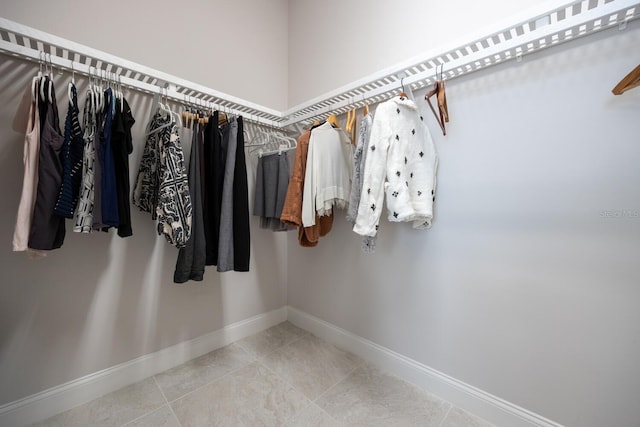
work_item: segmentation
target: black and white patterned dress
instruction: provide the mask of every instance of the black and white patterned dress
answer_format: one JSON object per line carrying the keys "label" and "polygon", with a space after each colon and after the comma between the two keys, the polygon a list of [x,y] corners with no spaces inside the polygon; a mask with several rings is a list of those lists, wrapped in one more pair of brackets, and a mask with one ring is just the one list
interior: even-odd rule
{"label": "black and white patterned dress", "polygon": [[95,144],[95,137],[97,132],[96,115],[96,107],[93,103],[93,98],[88,93],[85,102],[83,121],[84,125],[84,130],[83,137],[84,141],[82,171],[82,179],[79,191],[79,199],[76,207],[75,218],[74,232],[88,233],[92,231],[94,200],[94,180],[96,149]]}
{"label": "black and white patterned dress", "polygon": [[157,219],[157,230],[159,235],[163,235],[170,243],[179,248],[184,247],[191,234],[192,208],[185,165],[183,152],[176,124],[172,122],[172,118],[168,115],[158,112],[153,118],[149,128],[149,133],[143,154],[134,191],[134,204],[139,207],[142,211],[151,213],[153,219]]}

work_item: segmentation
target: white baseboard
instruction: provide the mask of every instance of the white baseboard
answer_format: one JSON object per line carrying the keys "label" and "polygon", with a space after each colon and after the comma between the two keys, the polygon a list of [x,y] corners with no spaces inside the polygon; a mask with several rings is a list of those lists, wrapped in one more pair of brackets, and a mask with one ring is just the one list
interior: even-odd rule
{"label": "white baseboard", "polygon": [[221,329],[158,351],[103,370],[4,405],[0,406],[0,426],[10,426],[15,427],[28,425],[42,420],[154,375],[238,340],[259,332],[286,320],[287,311],[285,306],[226,326]]}
{"label": "white baseboard", "polygon": [[345,350],[357,355],[376,366],[424,389],[448,401],[457,406],[481,417],[499,427],[563,427],[562,425],[449,376],[432,368],[338,327],[321,319],[289,306],[287,310],[287,320],[299,327]]}

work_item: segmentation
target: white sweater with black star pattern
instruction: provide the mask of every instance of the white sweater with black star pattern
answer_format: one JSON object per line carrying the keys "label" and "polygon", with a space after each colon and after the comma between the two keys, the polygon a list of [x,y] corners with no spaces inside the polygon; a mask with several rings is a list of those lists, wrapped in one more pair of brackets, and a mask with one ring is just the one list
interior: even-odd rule
{"label": "white sweater with black star pattern", "polygon": [[414,102],[405,97],[396,97],[378,106],[374,117],[364,171],[362,193],[355,225],[353,231],[364,236],[372,236],[376,235],[385,195],[389,222],[411,222],[414,229],[425,229],[430,227],[433,216],[433,203],[435,199],[436,176],[438,159],[432,138]]}

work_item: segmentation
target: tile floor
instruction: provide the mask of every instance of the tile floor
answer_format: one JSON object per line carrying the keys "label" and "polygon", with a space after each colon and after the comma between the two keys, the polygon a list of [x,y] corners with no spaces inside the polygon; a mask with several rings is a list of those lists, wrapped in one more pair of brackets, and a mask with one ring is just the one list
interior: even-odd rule
{"label": "tile floor", "polygon": [[190,361],[184,364],[55,416],[35,425],[48,427],[101,426],[153,427],[230,426],[273,426],[296,427],[372,426],[477,427],[493,427],[489,423],[402,380],[372,367],[356,356],[338,349],[288,322],[284,323]]}

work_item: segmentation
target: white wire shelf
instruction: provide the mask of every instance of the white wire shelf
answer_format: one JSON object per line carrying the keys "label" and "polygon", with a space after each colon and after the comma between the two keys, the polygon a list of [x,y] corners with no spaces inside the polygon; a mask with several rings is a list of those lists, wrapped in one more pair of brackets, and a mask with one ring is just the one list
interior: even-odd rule
{"label": "white wire shelf", "polygon": [[209,104],[234,114],[242,115],[248,120],[268,126],[280,128],[283,116],[281,112],[204,86],[98,50],[71,41],[0,17],[0,52],[36,62],[42,60],[42,53],[49,54],[47,58],[55,67],[85,75],[89,75],[90,70],[94,73],[98,70],[119,75],[122,84],[143,92],[155,94],[163,87],[162,94],[178,102],[183,102],[191,97],[191,102],[197,104]]}
{"label": "white wire shelf", "polygon": [[640,2],[629,0],[579,0],[568,2],[546,2],[518,17],[513,17],[506,23],[499,24],[479,35],[437,50],[426,53],[390,67],[295,106],[284,112],[286,119],[284,127],[297,123],[309,123],[331,112],[341,114],[352,108],[380,102],[400,93],[401,83],[415,91],[434,83],[437,66],[444,65],[444,79],[450,79],[511,60],[518,60],[525,55],[616,26],[624,30],[627,22],[640,16]]}
{"label": "white wire shelf", "polygon": [[38,30],[0,17],[0,52],[36,62],[41,59],[41,52],[48,53],[52,62],[56,67],[86,75],[93,69],[118,74],[123,85],[148,93],[157,93],[164,87],[163,94],[178,102],[184,102],[186,98],[240,115],[255,123],[281,129],[298,123],[307,124],[330,113],[343,114],[350,108],[381,102],[397,94],[402,83],[413,90],[418,90],[434,83],[436,67],[444,65],[444,79],[450,79],[511,60],[518,60],[523,56],[615,26],[623,29],[629,21],[640,17],[640,2],[632,0],[589,0],[557,1],[545,2],[526,12],[477,35],[434,51],[430,51],[355,81],[282,112],[201,85]]}

